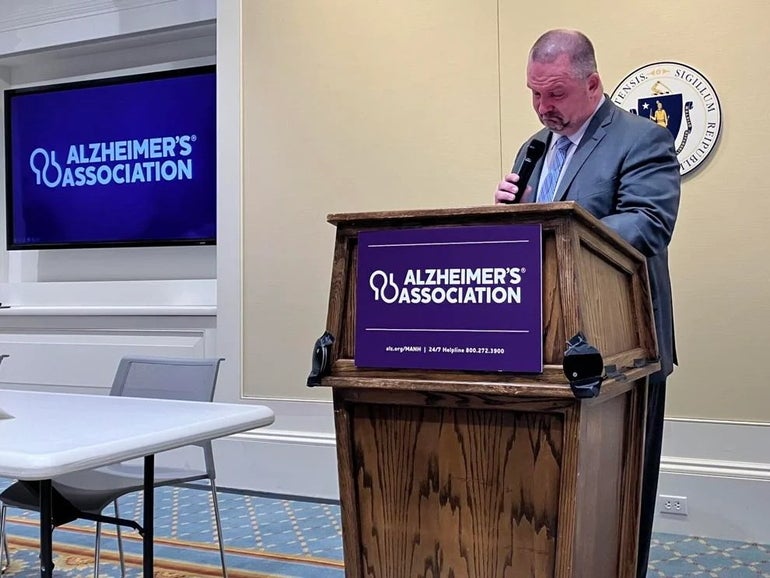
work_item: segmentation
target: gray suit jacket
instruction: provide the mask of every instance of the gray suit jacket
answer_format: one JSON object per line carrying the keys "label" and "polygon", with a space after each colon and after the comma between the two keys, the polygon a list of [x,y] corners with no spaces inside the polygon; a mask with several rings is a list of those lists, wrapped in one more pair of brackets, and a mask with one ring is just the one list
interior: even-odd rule
{"label": "gray suit jacket", "polygon": [[[605,95],[605,101],[593,117],[564,174],[555,195],[555,200],[573,200],[577,202],[647,257],[661,366],[661,371],[652,376],[653,380],[660,381],[670,374],[676,361],[672,301],[667,248],[672,236],[678,211],[680,195],[680,173],[671,133],[648,119],[631,114],[616,106]],[[544,155],[535,167],[530,182],[534,191],[522,198],[522,202],[533,202],[542,168]],[[549,145],[552,134],[547,128],[533,136]],[[515,166],[519,166],[528,145],[528,140],[517,154]]]}

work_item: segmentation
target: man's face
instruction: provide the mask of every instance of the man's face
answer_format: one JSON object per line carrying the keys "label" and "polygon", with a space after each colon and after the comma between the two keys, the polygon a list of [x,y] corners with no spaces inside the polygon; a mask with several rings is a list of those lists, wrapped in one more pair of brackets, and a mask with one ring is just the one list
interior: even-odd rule
{"label": "man's face", "polygon": [[557,133],[569,136],[576,132],[593,113],[601,95],[601,84],[597,72],[583,79],[575,78],[567,55],[560,55],[556,60],[550,63],[535,62],[529,61],[527,69],[527,85],[532,92],[533,108],[544,125]]}

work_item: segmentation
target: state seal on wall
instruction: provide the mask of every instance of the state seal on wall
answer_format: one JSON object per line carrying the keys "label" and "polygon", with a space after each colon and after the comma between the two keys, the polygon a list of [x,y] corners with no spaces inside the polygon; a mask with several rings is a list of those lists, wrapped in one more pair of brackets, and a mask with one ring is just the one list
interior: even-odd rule
{"label": "state seal on wall", "polygon": [[686,65],[675,62],[656,62],[638,68],[621,81],[611,95],[611,100],[619,106],[632,113],[646,118],[668,129],[674,138],[677,157],[680,164],[680,174],[685,175],[698,167],[713,152],[721,131],[721,108],[717,94],[710,82],[701,73]]}

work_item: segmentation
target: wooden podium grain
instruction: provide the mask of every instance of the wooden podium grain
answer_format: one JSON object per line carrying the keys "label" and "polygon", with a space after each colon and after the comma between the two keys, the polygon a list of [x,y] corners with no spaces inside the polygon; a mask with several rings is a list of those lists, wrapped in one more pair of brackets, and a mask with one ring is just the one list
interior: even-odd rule
{"label": "wooden podium grain", "polygon": [[[331,372],[321,383],[333,389],[346,574],[347,578],[634,578],[635,571],[647,376],[658,369],[654,326],[644,257],[573,202],[544,205],[491,206],[462,209],[343,214],[329,215],[336,234],[327,328],[335,337]],[[364,369],[354,367],[357,241],[359,231],[399,228],[493,225],[541,222],[543,230],[544,371],[540,375],[485,372]],[[611,374],[596,399],[575,399],[561,368],[566,341],[580,330],[600,352]]]}

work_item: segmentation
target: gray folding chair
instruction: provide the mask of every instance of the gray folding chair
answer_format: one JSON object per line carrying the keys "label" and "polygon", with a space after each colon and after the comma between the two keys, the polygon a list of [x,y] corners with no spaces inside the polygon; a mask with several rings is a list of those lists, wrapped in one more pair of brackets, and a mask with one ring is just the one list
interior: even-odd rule
{"label": "gray folding chair", "polygon": [[[139,528],[136,522],[120,519],[117,498],[143,489],[143,466],[141,462],[122,463],[63,475],[53,479],[53,528],[80,518],[96,520],[94,576],[99,577],[99,559],[102,522],[116,523],[121,570],[121,575],[125,577],[125,565],[122,544],[121,525]],[[221,358],[201,359],[146,357],[124,357],[120,362],[109,395],[212,402]],[[224,546],[216,487],[212,445],[209,441],[198,444],[203,450],[203,465],[200,469],[164,467],[161,463],[155,467],[155,487],[208,479],[211,489],[223,576],[227,577]],[[4,548],[8,560],[5,527],[7,506],[39,511],[39,501],[36,483],[18,481],[0,494],[0,549]],[[115,509],[115,517],[106,516],[102,512],[111,502]]]}
{"label": "gray folding chair", "polygon": [[[0,574],[4,574],[10,565],[10,560],[7,539],[5,532],[4,523],[5,522],[4,517],[0,522],[0,536],[2,536],[2,541],[0,541]],[[5,558],[5,562],[3,562],[3,557]]]}

